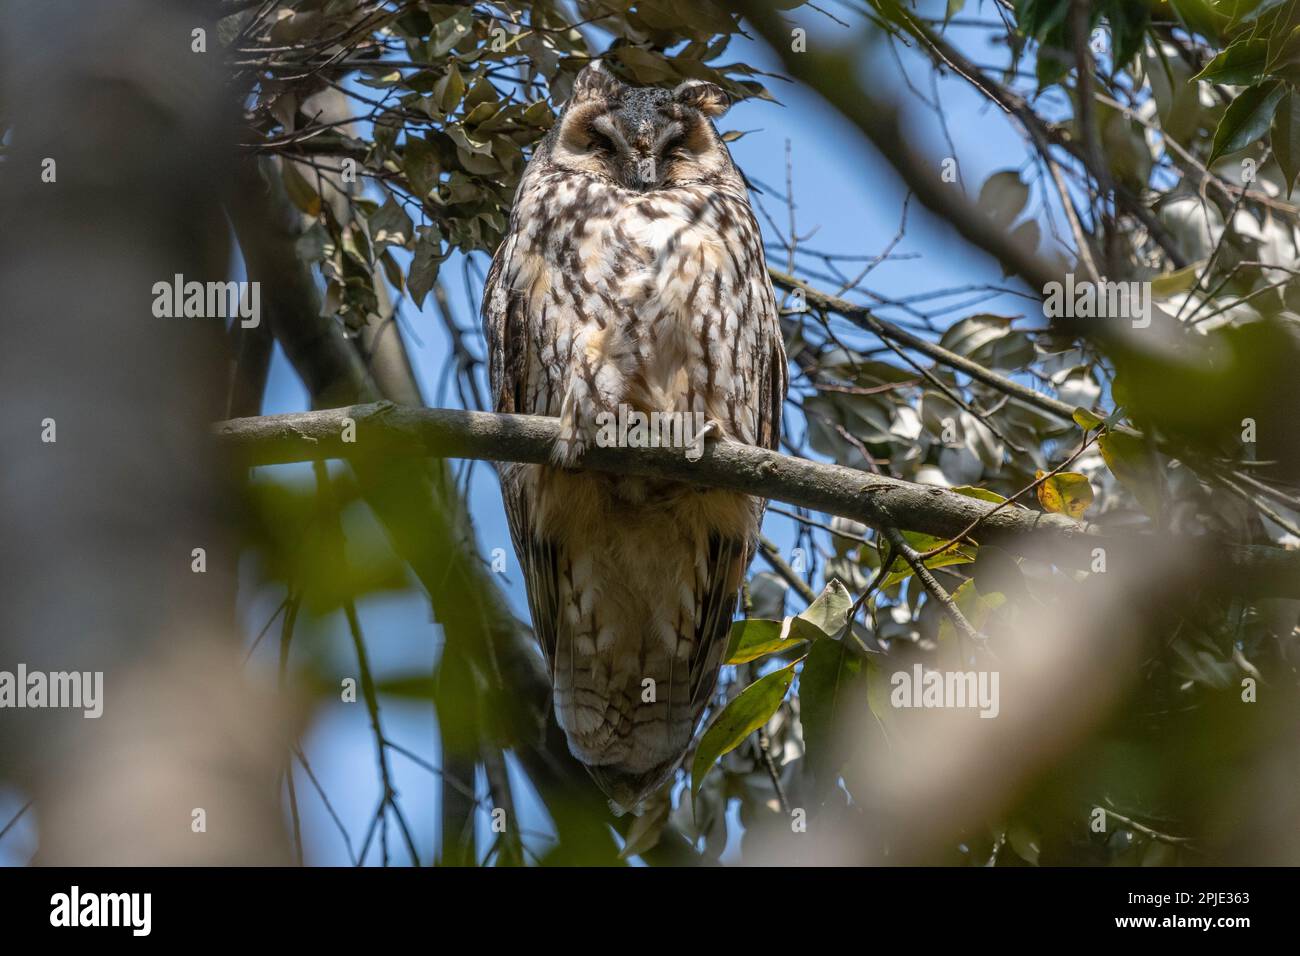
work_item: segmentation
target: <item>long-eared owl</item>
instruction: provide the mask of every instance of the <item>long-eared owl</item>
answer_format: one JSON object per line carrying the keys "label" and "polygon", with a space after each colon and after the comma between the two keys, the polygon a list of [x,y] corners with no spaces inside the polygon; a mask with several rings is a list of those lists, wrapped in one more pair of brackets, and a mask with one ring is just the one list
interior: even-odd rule
{"label": "long-eared owl", "polygon": [[677,413],[728,439],[772,449],[778,445],[788,374],[777,308],[746,186],[712,120],[727,110],[728,96],[714,84],[690,80],[674,89],[628,87],[596,63],[579,73],[565,109],[529,161],[515,199],[508,233],[494,257],[482,302],[496,410],[558,417],[562,433],[550,465],[511,464],[500,470],[504,501],[537,635],[550,667],[556,716],[572,751],[619,810],[633,810],[669,779],[681,762],[716,684],[736,603],[766,502],[744,495],[667,482],[581,471],[582,452],[600,439],[600,426],[619,414]]}

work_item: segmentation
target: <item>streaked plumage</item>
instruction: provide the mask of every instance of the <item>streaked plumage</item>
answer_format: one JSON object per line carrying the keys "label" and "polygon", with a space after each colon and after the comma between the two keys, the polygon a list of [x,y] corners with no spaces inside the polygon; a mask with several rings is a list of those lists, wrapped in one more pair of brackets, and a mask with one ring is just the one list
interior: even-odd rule
{"label": "streaked plumage", "polygon": [[618,807],[631,810],[669,778],[679,764],[716,683],[737,596],[766,503],[742,495],[574,470],[597,435],[598,415],[625,405],[642,412],[700,412],[730,439],[775,448],[786,389],[786,363],[773,293],[744,182],[709,118],[726,111],[726,94],[711,84],[689,82],[672,91],[626,87],[600,68],[588,67],[576,79],[573,97],[528,164],[517,195],[508,234],[495,255],[483,299],[496,410],[560,417],[563,437],[551,466],[507,465],[501,471],[503,494],[535,628],[550,665],[557,718],[574,753]]}

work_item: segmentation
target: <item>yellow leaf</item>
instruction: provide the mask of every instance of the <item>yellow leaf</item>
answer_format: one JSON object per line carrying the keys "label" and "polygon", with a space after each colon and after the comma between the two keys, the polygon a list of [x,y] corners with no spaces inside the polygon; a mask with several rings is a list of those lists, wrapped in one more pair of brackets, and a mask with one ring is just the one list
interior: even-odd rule
{"label": "yellow leaf", "polygon": [[[1061,472],[1044,481],[1037,489],[1038,500],[1045,510],[1055,513],[1065,514],[1076,520],[1081,519],[1084,513],[1094,500],[1094,494],[1086,477],[1080,473]],[[1036,478],[1042,478],[1045,473],[1041,470],[1036,473]]]}

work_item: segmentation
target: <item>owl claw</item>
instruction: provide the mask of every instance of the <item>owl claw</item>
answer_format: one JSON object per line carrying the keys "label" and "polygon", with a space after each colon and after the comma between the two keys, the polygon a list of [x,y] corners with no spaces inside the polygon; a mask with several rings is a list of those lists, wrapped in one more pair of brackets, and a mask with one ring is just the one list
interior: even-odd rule
{"label": "owl claw", "polygon": [[695,441],[687,447],[685,454],[688,461],[694,462],[699,460],[703,454],[705,441],[711,438],[715,441],[724,435],[721,423],[713,419],[709,419],[695,437]]}
{"label": "owl claw", "polygon": [[571,469],[577,466],[586,448],[586,441],[581,431],[575,428],[564,428],[557,440],[551,455],[551,460],[553,465],[560,468]]}

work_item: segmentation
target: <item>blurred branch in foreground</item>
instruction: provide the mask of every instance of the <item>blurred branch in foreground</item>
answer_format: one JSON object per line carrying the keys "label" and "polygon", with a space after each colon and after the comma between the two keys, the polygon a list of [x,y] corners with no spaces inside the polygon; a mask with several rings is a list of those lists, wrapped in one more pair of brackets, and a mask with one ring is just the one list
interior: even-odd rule
{"label": "blurred branch in foreground", "polygon": [[204,21],[210,4],[135,0],[105,5],[58,1],[6,3],[0,37],[4,100],[17,129],[0,181],[0,279],[7,317],[0,381],[0,444],[5,448],[0,534],[0,660],[47,672],[102,673],[102,716],[86,720],[76,708],[4,710],[0,755],[8,781],[30,792],[39,829],[38,862],[64,865],[271,864],[289,861],[274,787],[282,724],[269,691],[242,673],[233,614],[236,558],[226,464],[203,437],[203,422],[225,405],[225,344],[221,325],[157,318],[150,310],[152,284],[171,275],[222,276],[229,265],[228,231],[222,213],[235,119],[216,64],[176,40]]}

